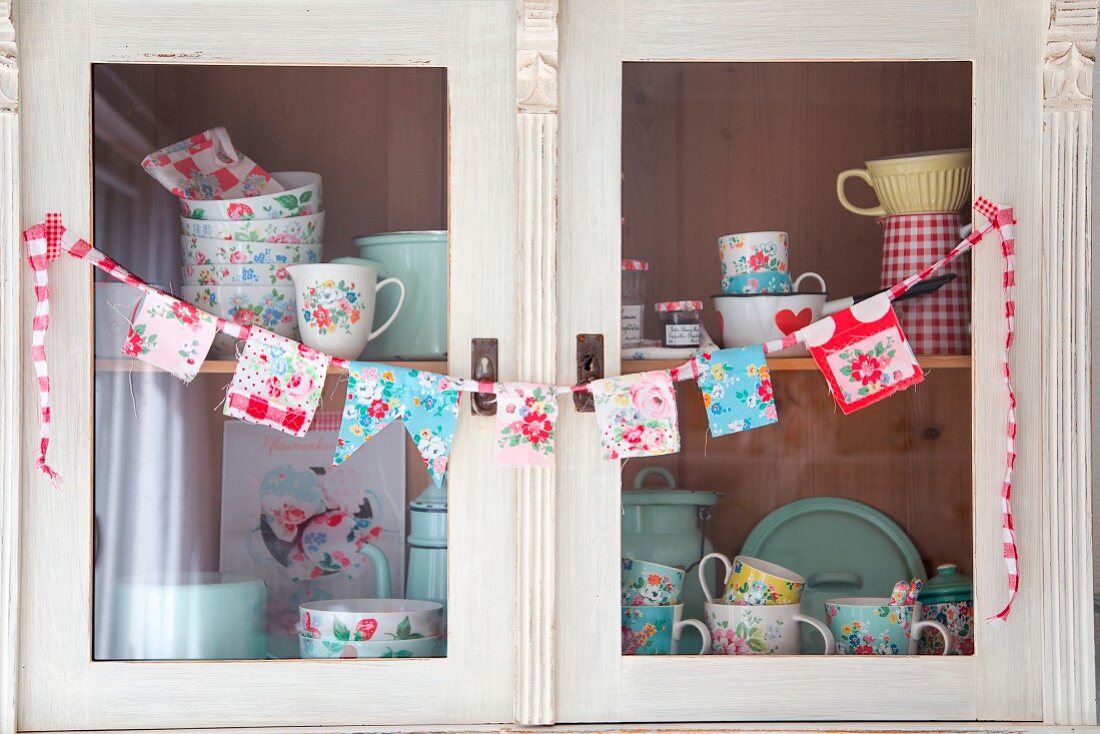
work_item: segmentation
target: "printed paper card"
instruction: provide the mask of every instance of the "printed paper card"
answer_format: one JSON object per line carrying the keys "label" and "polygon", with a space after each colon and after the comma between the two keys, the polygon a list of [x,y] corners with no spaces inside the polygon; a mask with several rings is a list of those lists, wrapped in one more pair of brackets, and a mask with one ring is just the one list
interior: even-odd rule
{"label": "printed paper card", "polygon": [[133,320],[122,353],[136,358],[169,372],[188,383],[195,377],[207,355],[217,332],[217,319],[192,305],[161,293],[148,293]]}
{"label": "printed paper card", "polygon": [[595,404],[596,419],[601,431],[601,440],[605,453],[605,458],[612,459],[669,454],[679,451],[680,441],[674,383],[668,371],[655,371],[602,379],[589,383]]}
{"label": "printed paper card", "polygon": [[253,325],[240,358],[226,397],[224,414],[247,422],[269,426],[293,436],[302,436],[307,432],[320,400],[328,367],[331,357],[299,343]]}
{"label": "printed paper card", "polygon": [[556,423],[558,412],[557,399],[554,386],[525,383],[505,383],[499,386],[497,396],[497,447],[494,459],[504,466],[553,466]]}
{"label": "printed paper card", "polygon": [[446,474],[447,464],[456,426],[460,393],[458,384],[446,376],[423,371],[365,362],[351,362],[349,366],[349,380],[341,427],[333,462],[334,466],[341,463],[392,421],[400,419],[416,445],[434,482],[440,487]]}
{"label": "printed paper card", "polygon": [[265,170],[234,148],[224,127],[217,127],[165,147],[147,156],[142,162],[142,168],[174,194],[182,198],[194,200],[235,199],[283,191],[283,187]]}
{"label": "printed paper card", "polygon": [[883,293],[821,320],[802,330],[812,357],[826,378],[835,399],[842,412],[848,414],[922,381],[923,373],[901,329],[887,293]]}
{"label": "printed paper card", "polygon": [[771,378],[762,347],[756,345],[697,353],[694,357],[697,374],[697,383],[702,395],[711,434],[716,437],[777,423],[778,419]]}

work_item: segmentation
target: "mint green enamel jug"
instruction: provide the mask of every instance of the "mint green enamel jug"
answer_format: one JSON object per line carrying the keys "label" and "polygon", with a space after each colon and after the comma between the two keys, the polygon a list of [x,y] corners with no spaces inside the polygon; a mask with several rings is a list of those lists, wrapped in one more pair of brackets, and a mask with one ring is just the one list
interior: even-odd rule
{"label": "mint green enamel jug", "polygon": [[[713,492],[676,489],[676,479],[670,471],[661,467],[646,467],[635,476],[634,489],[622,492],[622,556],[686,569],[683,597],[685,618],[703,619],[704,596],[695,567],[703,556],[713,552],[713,546],[705,536],[705,527],[711,508],[721,495]],[[697,646],[693,638],[699,634],[690,627],[684,631],[685,639],[692,638],[691,642],[680,641],[680,649],[695,650]],[[663,478],[664,487],[644,489],[645,478],[653,475]]]}
{"label": "mint green enamel jug", "polygon": [[[369,342],[363,358],[373,359],[434,360],[446,358],[448,329],[448,236],[446,231],[410,231],[374,234],[353,238],[361,257],[379,266],[379,277],[396,277],[406,286],[405,302],[398,316],[385,332]],[[392,314],[397,295],[384,288],[377,296],[376,313]]]}

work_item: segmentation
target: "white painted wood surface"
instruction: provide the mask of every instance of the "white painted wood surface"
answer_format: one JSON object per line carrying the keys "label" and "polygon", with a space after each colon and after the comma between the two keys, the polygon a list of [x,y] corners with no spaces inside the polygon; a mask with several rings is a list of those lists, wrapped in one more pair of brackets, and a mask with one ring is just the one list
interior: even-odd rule
{"label": "white painted wood surface", "polygon": [[[494,421],[464,415],[459,424],[449,476],[449,657],[434,660],[200,662],[90,662],[92,440],[91,269],[65,257],[51,267],[53,320],[48,340],[55,399],[51,460],[66,480],[63,491],[52,491],[30,464],[23,469],[23,556],[18,727],[29,730],[90,728],[483,723],[513,719],[516,482],[513,474],[492,466]],[[518,282],[516,258],[510,256],[517,231],[514,7],[494,1],[384,3],[337,2],[307,7],[286,2],[246,8],[216,2],[134,4],[27,0],[17,7],[25,90],[21,115],[34,129],[22,145],[23,220],[38,222],[46,211],[64,211],[66,225],[77,233],[90,234],[90,64],[98,61],[227,62],[379,64],[418,63],[448,68],[451,282],[450,359],[456,374],[466,374],[472,337],[498,337],[507,345],[518,331],[513,298]],[[24,390],[24,457],[36,444],[33,390]],[[501,352],[501,371],[516,375],[516,350]],[[32,308],[33,294],[24,288],[23,308]]]}

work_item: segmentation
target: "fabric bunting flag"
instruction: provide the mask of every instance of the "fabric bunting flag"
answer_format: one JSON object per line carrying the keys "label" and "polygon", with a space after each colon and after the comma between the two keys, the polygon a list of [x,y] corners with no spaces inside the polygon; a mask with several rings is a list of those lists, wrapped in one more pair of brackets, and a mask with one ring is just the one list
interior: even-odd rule
{"label": "fabric bunting flag", "polygon": [[190,304],[161,293],[149,293],[144,298],[141,306],[133,320],[123,348],[123,354],[134,357],[173,374],[188,384],[193,380],[206,357],[217,331],[217,321],[214,317]]}
{"label": "fabric bunting flag", "polygon": [[445,476],[457,420],[460,391],[460,385],[449,377],[429,372],[364,362],[350,362],[346,400],[333,465],[341,464],[361,446],[393,421],[400,419],[416,445],[436,486],[440,486]]}
{"label": "fabric bunting flag", "polygon": [[185,199],[202,200],[242,198],[268,193],[276,193],[285,189],[268,172],[235,149],[224,127],[217,127],[168,146],[148,155],[142,162],[143,169],[174,194]]}
{"label": "fabric bunting flag", "polygon": [[594,398],[596,419],[601,432],[601,442],[607,459],[662,455],[679,452],[680,440],[674,383],[669,371],[653,371],[603,379],[590,383],[590,389]]}
{"label": "fabric bunting flag", "polygon": [[757,345],[697,353],[694,357],[694,370],[706,411],[711,435],[716,437],[777,423],[778,419],[771,378],[762,347]]}
{"label": "fabric bunting flag", "polygon": [[227,393],[224,414],[252,423],[269,426],[293,436],[301,437],[307,432],[320,400],[331,356],[257,326],[252,326]]}
{"label": "fabric bunting flag", "polygon": [[553,466],[556,425],[558,410],[555,386],[526,383],[504,383],[498,387],[497,400],[497,448],[495,458],[498,463],[508,466]]}
{"label": "fabric bunting flag", "polygon": [[841,412],[848,414],[922,381],[923,373],[902,331],[887,291],[812,324],[802,330],[806,345],[820,370],[824,375]]}

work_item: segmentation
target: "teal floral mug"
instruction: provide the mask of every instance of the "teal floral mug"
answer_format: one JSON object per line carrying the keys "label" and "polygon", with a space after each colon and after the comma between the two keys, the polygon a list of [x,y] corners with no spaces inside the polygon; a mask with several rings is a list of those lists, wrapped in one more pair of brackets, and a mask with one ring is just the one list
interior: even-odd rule
{"label": "teal floral mug", "polygon": [[684,628],[690,626],[696,628],[702,636],[702,646],[697,655],[706,655],[711,648],[711,640],[709,630],[701,621],[693,619],[682,620],[683,604],[664,606],[622,606],[622,655],[677,655],[677,644]]}
{"label": "teal floral mug", "polygon": [[681,600],[685,573],[682,569],[630,558],[622,558],[621,597],[623,606],[663,606],[680,604]]}
{"label": "teal floral mug", "polygon": [[825,604],[827,621],[835,639],[837,653],[845,655],[913,655],[917,653],[918,640],[922,631],[926,629],[933,629],[944,639],[943,654],[950,654],[951,642],[949,633],[942,624],[932,621],[920,621],[921,604],[891,604],[889,598],[853,597],[827,600]]}

